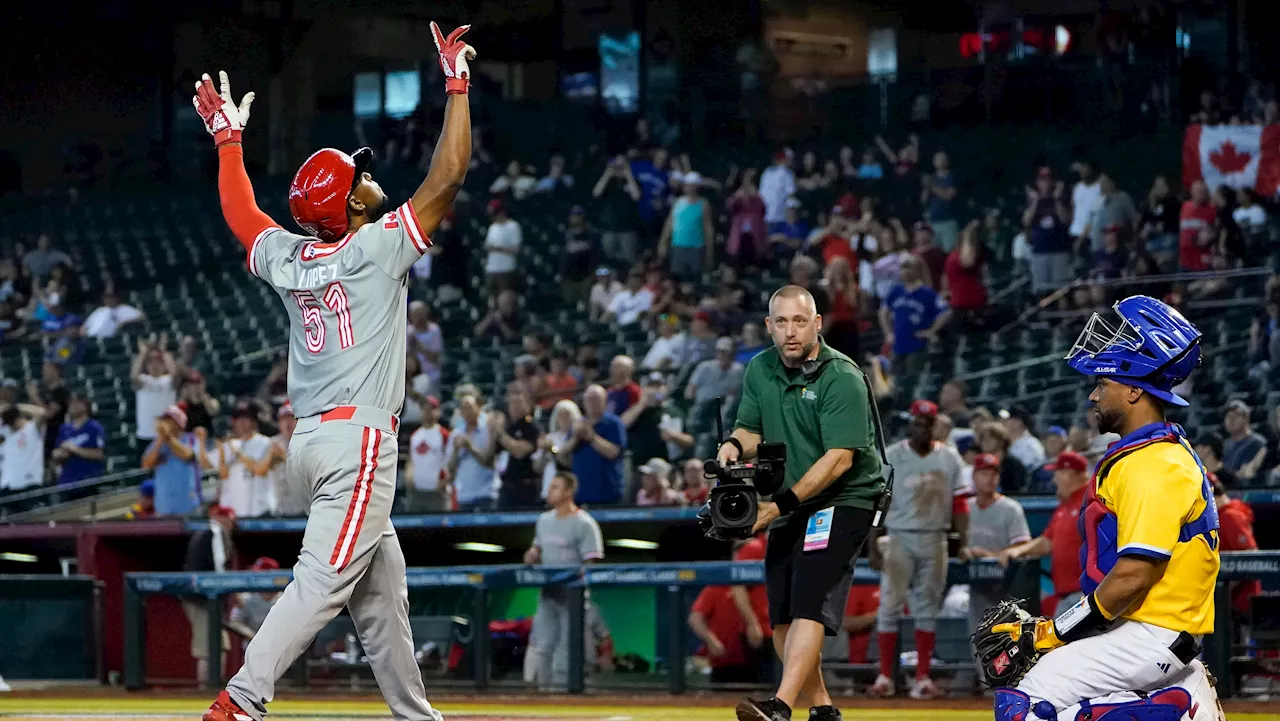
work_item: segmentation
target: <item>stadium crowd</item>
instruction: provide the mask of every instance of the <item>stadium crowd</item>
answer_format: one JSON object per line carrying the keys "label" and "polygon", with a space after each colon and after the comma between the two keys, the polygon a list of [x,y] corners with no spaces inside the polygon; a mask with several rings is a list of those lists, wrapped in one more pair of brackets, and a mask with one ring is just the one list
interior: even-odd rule
{"label": "stadium crowd", "polygon": [[[769,291],[785,280],[811,290],[823,315],[825,341],[864,364],[885,407],[905,409],[932,347],[1001,327],[1026,304],[1061,310],[1097,308],[1146,275],[1254,266],[1269,253],[1269,199],[1195,183],[1183,194],[1157,176],[1143,195],[1120,188],[1112,174],[1082,159],[1064,170],[1043,165],[1030,174],[1019,208],[965,196],[971,185],[946,151],[915,132],[892,144],[883,137],[833,151],[779,149],[766,163],[732,165],[722,174],[697,172],[689,155],[664,147],[643,119],[613,153],[553,154],[541,169],[514,160],[502,165],[477,133],[466,198],[433,238],[433,248],[415,268],[415,300],[411,303],[403,434],[406,465],[402,510],[537,508],[557,470],[572,470],[581,481],[577,500],[590,506],[698,504],[708,493],[697,463],[712,451],[716,398],[730,420],[744,365],[771,343],[761,320]],[[172,340],[163,334],[141,338],[130,369],[140,465],[155,469],[154,502],[159,515],[188,514],[204,501],[232,499],[240,516],[295,513],[279,483],[282,444],[288,438],[287,363],[278,356],[253,397],[222,396],[194,335]],[[83,400],[68,393],[61,377],[81,359],[86,339],[146,330],[147,318],[109,286],[97,305],[74,296],[72,258],[46,233],[0,260],[0,337],[7,343],[40,343],[46,349],[40,382],[21,389],[9,378],[0,392],[6,453],[0,484],[7,492],[101,474],[104,430]],[[959,377],[941,385],[939,436],[968,457],[990,452],[999,462],[1000,488],[1007,493],[1052,493],[1047,465],[1064,449],[1095,457],[1105,446],[1083,412],[1042,424],[1023,407],[969,407],[966,381]],[[521,267],[525,244],[523,216],[533,208],[563,208],[557,277],[565,307],[584,307],[591,322],[649,339],[644,354],[604,356],[592,340],[558,338],[531,319]],[[1228,486],[1280,484],[1280,416],[1258,434],[1247,425],[1248,406],[1225,408],[1220,437],[1207,433],[1200,444]],[[443,360],[461,344],[520,345],[503,386],[442,383]],[[478,261],[484,272],[483,290],[470,337],[448,337],[433,315],[433,301],[471,292],[462,281]],[[1250,339],[1254,373],[1280,368],[1280,284],[1270,282]],[[414,118],[381,130],[379,168],[389,173],[413,165],[426,122]],[[1227,280],[1158,281],[1144,289],[1173,303],[1224,296]],[[463,220],[484,215],[484,243],[464,240]],[[1276,103],[1258,85],[1248,106],[1264,116]],[[197,479],[206,471],[220,477],[217,491],[200,491]]]}

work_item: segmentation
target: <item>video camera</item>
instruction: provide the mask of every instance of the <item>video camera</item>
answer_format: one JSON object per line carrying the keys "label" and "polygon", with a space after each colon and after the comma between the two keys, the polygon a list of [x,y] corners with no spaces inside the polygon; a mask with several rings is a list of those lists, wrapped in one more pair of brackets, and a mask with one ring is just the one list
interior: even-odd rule
{"label": "video camera", "polygon": [[[749,538],[757,519],[760,495],[771,495],[778,491],[784,479],[786,456],[786,445],[781,443],[760,443],[756,449],[755,462],[740,462],[722,467],[715,458],[704,462],[704,476],[715,481],[715,486],[711,489],[708,501],[698,513],[698,522],[705,535],[716,540],[732,540]],[[721,415],[721,398],[714,400],[718,438],[723,438]]]}

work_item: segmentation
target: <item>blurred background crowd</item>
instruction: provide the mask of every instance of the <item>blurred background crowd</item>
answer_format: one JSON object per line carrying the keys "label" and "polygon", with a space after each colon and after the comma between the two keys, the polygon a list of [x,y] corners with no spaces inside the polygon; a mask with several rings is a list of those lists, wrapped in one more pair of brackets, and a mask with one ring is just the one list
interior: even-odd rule
{"label": "blurred background crowd", "polygon": [[[1280,496],[1280,133],[1275,50],[1256,0],[1074,3],[794,2],[694,4],[656,0],[599,6],[572,2],[476,8],[472,163],[463,191],[411,278],[397,516],[530,511],[576,502],[590,511],[662,507],[686,525],[711,488],[701,468],[734,418],[744,367],[773,344],[764,322],[769,294],[788,282],[811,290],[823,319],[824,342],[854,358],[870,376],[891,443],[908,438],[924,401],[934,408],[929,434],[963,458],[957,494],[981,505],[1003,495],[1044,511],[1071,502],[1109,442],[1087,410],[1088,383],[1061,362],[1091,312],[1138,292],[1178,307],[1204,331],[1205,364],[1178,392],[1192,402],[1172,417],[1187,428],[1238,533],[1230,550],[1280,545],[1266,521]],[[78,55],[83,77],[42,65],[29,80],[0,90],[0,518],[7,524],[48,521],[300,518],[308,505],[282,482],[294,415],[288,400],[287,321],[275,294],[248,274],[216,204],[214,157],[188,99],[192,70],[223,62],[241,90],[263,97],[245,136],[246,158],[261,208],[291,229],[284,189],[300,161],[320,146],[375,148],[374,176],[393,200],[410,194],[429,167],[442,110],[441,80],[419,11],[375,1],[368,17],[317,24],[314,3],[299,1],[142,18],[114,5],[73,20],[34,6],[15,9],[14,22],[38,23],[48,32],[16,39],[15,58]],[[955,552],[1007,562],[1046,555],[1054,542],[1034,518],[1029,530]],[[868,586],[851,599],[845,625],[865,661],[878,601]],[[721,590],[709,593],[691,625],[699,638],[727,602]],[[102,48],[103,27],[144,36],[135,49]],[[203,534],[190,569],[212,564]],[[243,41],[242,52],[204,39],[229,35]]]}

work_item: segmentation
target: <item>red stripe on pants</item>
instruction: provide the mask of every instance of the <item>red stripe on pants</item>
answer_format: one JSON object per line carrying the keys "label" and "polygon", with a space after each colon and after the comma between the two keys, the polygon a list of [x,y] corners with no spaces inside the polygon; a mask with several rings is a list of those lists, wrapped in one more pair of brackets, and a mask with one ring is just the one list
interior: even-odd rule
{"label": "red stripe on pants", "polygon": [[[364,487],[363,500],[357,516],[356,528],[352,535],[351,544],[338,569],[340,571],[346,567],[353,556],[355,548],[372,492],[372,487],[378,464],[378,458],[380,449],[381,431],[373,429],[374,439],[370,460],[363,483]],[[366,428],[366,435],[371,429]]]}
{"label": "red stripe on pants", "polygon": [[345,540],[356,512],[361,505],[359,501],[361,484],[364,478],[367,462],[370,429],[366,427],[363,431],[360,463],[352,491],[351,500],[342,526],[331,555],[330,565],[336,567],[339,562]]}

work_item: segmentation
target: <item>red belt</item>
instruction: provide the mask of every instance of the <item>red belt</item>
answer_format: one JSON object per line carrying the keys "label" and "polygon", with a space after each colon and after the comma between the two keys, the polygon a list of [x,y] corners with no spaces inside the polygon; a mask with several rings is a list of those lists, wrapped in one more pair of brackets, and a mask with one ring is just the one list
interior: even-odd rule
{"label": "red belt", "polygon": [[[351,420],[357,410],[355,406],[340,406],[325,412],[320,415],[321,422],[337,420]],[[393,414],[388,414],[390,418],[390,425],[392,433],[398,433],[398,426],[399,422],[398,417]]]}

